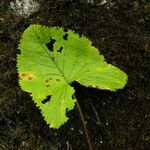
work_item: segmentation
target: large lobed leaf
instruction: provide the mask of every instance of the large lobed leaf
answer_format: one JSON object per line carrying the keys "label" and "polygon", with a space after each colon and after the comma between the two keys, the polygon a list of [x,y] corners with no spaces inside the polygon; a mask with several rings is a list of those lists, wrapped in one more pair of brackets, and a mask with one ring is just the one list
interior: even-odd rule
{"label": "large lobed leaf", "polygon": [[69,85],[73,82],[76,81],[85,86],[90,87],[107,90],[115,91],[119,89],[123,88],[127,81],[127,76],[124,72],[117,68],[105,62],[104,58],[95,47],[91,46],[91,41],[83,36],[81,37],[73,31],[69,30],[66,32],[61,28],[52,27],[50,28],[39,25],[30,25],[25,31],[20,41],[19,48],[22,53],[17,55],[17,64],[19,75],[19,83],[22,89],[27,92],[31,93],[32,99],[41,110],[42,115],[48,124],[51,126],[49,127],[58,128],[67,121],[66,111],[73,110],[75,101],[72,97],[74,93],[74,89]]}

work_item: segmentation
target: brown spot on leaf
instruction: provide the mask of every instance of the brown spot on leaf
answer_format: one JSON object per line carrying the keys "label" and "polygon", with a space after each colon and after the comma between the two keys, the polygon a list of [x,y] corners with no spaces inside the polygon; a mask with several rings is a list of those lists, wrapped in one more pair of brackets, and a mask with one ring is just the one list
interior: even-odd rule
{"label": "brown spot on leaf", "polygon": [[27,74],[25,73],[20,74],[23,76],[21,77],[26,77]]}
{"label": "brown spot on leaf", "polygon": [[60,79],[56,79],[57,83],[58,82],[62,81]]}
{"label": "brown spot on leaf", "polygon": [[44,81],[47,83],[50,81],[47,79]]}
{"label": "brown spot on leaf", "polygon": [[45,83],[49,83],[51,79],[52,81],[52,78],[51,78],[48,79],[47,80],[46,78]]}
{"label": "brown spot on leaf", "polygon": [[28,72],[24,72],[19,74],[20,79],[25,80],[33,80],[35,77],[32,73]]}
{"label": "brown spot on leaf", "polygon": [[34,78],[30,76],[27,77],[28,80],[32,80]]}

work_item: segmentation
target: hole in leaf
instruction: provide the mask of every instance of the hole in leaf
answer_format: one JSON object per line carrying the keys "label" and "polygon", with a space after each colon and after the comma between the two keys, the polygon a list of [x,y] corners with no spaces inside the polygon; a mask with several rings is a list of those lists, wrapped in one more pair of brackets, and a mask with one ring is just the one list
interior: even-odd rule
{"label": "hole in leaf", "polygon": [[63,37],[64,40],[68,40],[68,33],[66,33]]}
{"label": "hole in leaf", "polygon": [[53,47],[54,49],[54,43],[57,41],[54,39],[50,38],[50,42],[48,43],[46,43],[47,48],[51,51],[54,51]]}
{"label": "hole in leaf", "polygon": [[43,101],[42,99],[42,104],[44,104],[50,101],[51,97],[51,95],[47,96]]}
{"label": "hole in leaf", "polygon": [[57,49],[57,52],[61,52],[63,48],[62,45],[59,49],[58,51]]}

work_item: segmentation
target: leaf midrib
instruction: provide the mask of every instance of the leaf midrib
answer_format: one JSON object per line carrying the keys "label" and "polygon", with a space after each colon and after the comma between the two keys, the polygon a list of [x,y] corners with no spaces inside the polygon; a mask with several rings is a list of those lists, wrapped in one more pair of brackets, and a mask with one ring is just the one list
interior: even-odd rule
{"label": "leaf midrib", "polygon": [[[51,61],[53,64],[54,62],[54,64],[64,79],[68,85],[70,85],[69,81],[67,79],[64,75],[64,74],[60,68],[59,68],[55,62],[56,61],[53,61],[51,57],[50,57],[48,52],[47,51],[42,45],[38,39],[33,29],[32,30],[36,38],[38,43],[39,43],[39,46],[40,44],[43,50],[44,50],[48,57]],[[45,42],[45,44],[46,44],[46,43]]]}

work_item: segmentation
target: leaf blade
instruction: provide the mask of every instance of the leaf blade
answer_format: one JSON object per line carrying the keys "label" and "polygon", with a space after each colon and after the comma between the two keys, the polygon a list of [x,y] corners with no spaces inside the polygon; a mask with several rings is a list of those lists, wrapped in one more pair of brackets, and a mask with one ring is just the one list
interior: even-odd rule
{"label": "leaf blade", "polygon": [[[49,127],[58,128],[68,120],[66,113],[74,108],[75,102],[72,97],[74,93],[74,89],[70,86],[72,82],[76,81],[83,85],[87,87],[92,86],[90,87],[108,90],[115,91],[120,88],[124,87],[127,81],[127,76],[124,72],[117,68],[109,64],[107,64],[103,56],[99,54],[98,49],[91,45],[91,41],[85,37],[81,37],[73,31],[71,30],[64,32],[62,28],[58,28],[54,27],[50,28],[44,26],[36,25],[32,25],[26,29],[20,41],[19,48],[22,53],[17,55],[17,64],[19,75],[19,84],[24,91],[31,93],[32,99],[40,109],[43,116],[45,120],[51,126]],[[43,100],[50,95],[51,100],[43,104]],[[66,39],[64,39],[64,35],[68,35]],[[49,47],[46,46],[48,42]]]}

